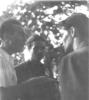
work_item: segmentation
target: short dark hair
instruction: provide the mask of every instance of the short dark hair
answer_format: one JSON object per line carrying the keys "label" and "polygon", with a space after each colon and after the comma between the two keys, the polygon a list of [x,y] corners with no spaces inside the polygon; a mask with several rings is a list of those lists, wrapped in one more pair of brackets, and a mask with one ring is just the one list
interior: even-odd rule
{"label": "short dark hair", "polygon": [[34,34],[36,35],[33,35],[27,39],[26,43],[30,49],[30,44],[34,42],[35,42],[36,46],[39,47],[44,47],[44,45],[46,42],[41,36]]}
{"label": "short dark hair", "polygon": [[0,37],[3,39],[4,34],[13,35],[14,35],[16,31],[17,31],[24,36],[25,36],[25,34],[24,29],[23,29],[21,24],[18,20],[14,19],[9,19],[5,21],[4,21],[1,26],[0,31]]}
{"label": "short dark hair", "polygon": [[62,25],[68,30],[69,28],[73,26],[74,27],[79,31],[76,35],[77,36],[78,36],[83,39],[89,38],[88,37],[89,31],[88,27],[89,27],[88,23],[89,25],[89,18],[85,15],[81,13],[74,13],[74,14],[67,18],[66,20],[62,21]]}

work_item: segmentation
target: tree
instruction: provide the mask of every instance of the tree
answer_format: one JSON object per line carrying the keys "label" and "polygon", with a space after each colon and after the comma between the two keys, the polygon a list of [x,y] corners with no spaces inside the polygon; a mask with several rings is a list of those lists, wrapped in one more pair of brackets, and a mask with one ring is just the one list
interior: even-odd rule
{"label": "tree", "polygon": [[48,43],[49,44],[53,46],[53,50],[55,48],[57,48],[61,46],[61,41],[62,35],[60,35],[59,29],[59,25],[57,25],[61,22],[60,21],[65,19],[73,13],[81,12],[86,14],[89,18],[89,13],[88,2],[86,1],[36,1],[36,2],[31,4],[27,3],[23,4],[14,4],[8,7],[6,11],[5,10],[2,16],[4,18],[8,18],[13,17],[20,21],[25,29],[27,34],[28,34],[28,37],[32,35],[33,34],[37,34],[41,36],[39,37],[43,37]]}

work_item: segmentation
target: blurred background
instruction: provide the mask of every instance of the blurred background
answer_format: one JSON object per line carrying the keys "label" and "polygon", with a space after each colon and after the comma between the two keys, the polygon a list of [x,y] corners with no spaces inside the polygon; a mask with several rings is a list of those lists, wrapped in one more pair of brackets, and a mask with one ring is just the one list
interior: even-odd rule
{"label": "blurred background", "polygon": [[[52,0],[2,0],[0,4],[0,25],[1,25],[3,21],[9,18],[14,18],[20,21],[24,28],[28,37],[28,39],[31,35],[36,34],[43,38],[48,42],[49,46],[51,46],[54,48],[52,49],[58,48],[60,47],[63,41],[63,38],[64,34],[60,34],[59,30],[60,30],[58,26],[60,22],[70,16],[71,14],[76,13],[82,13],[86,14],[87,17],[89,17],[89,4],[88,0],[79,0],[69,1]],[[15,61],[15,65],[19,65],[18,64],[28,60],[30,59],[30,53],[26,47],[22,53],[13,54],[12,56],[14,56],[16,60]],[[56,52],[58,52],[57,50]],[[29,57],[28,55],[29,53]],[[54,55],[56,55],[55,53]]]}

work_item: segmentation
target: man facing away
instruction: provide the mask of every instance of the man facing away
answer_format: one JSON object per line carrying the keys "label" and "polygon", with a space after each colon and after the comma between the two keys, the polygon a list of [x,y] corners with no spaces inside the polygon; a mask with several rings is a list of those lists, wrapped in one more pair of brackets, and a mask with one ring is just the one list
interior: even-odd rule
{"label": "man facing away", "polygon": [[23,29],[21,25],[17,20],[13,19],[10,19],[6,20],[6,21],[2,23],[0,31],[0,36],[3,41],[2,46],[0,49],[0,87],[5,87],[12,86],[17,84],[17,78],[16,73],[14,67],[14,59],[10,56],[14,53],[19,52],[22,50],[25,43],[25,34]]}
{"label": "man facing away", "polygon": [[[34,45],[32,56],[32,62],[29,62],[31,61],[25,63],[21,66],[17,67],[16,73],[17,72],[18,72],[17,74],[18,78],[22,78],[18,80],[19,84],[13,86],[5,87],[0,87],[0,100],[60,100],[60,94],[58,83],[55,79],[52,79],[44,75],[45,74],[44,72],[44,68],[41,67],[43,67],[41,63],[40,64],[40,60],[43,55],[44,46],[42,45],[44,42],[42,44],[42,41],[36,41],[37,44],[33,44],[34,39],[32,39],[31,46],[32,48]],[[31,41],[28,41],[28,45],[30,49],[30,44],[29,42]],[[40,40],[40,38],[38,37],[35,39]],[[40,42],[40,48],[38,44],[38,43]],[[38,50],[41,49],[42,51]]]}
{"label": "man facing away", "polygon": [[62,100],[88,100],[88,86],[89,88],[88,75],[89,67],[88,63],[89,47],[88,45],[89,41],[89,36],[88,38],[89,33],[88,26],[89,20],[84,14],[78,13],[79,14],[74,14],[68,18],[66,20],[62,21],[62,25],[60,26],[62,26],[60,32],[64,33],[66,34],[63,45],[64,45],[64,46],[66,53],[68,49],[72,47],[73,49],[73,51],[67,54],[63,59],[61,63],[61,70],[62,68],[61,75],[61,83],[62,89],[61,94]]}
{"label": "man facing away", "polygon": [[28,47],[28,49],[30,53],[31,54],[27,56],[31,56],[31,59],[21,64],[17,67],[15,68],[16,70],[17,75],[18,79],[18,83],[20,83],[34,77],[45,76],[45,69],[44,64],[43,64],[40,62],[41,60],[44,56],[45,48],[46,44],[45,43],[41,37],[37,35],[32,35],[31,37],[27,39],[26,44]]}

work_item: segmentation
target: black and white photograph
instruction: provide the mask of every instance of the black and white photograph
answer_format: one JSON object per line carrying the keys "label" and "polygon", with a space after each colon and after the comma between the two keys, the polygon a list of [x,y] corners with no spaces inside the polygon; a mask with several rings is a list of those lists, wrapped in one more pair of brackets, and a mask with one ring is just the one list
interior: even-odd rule
{"label": "black and white photograph", "polygon": [[0,0],[0,56],[0,100],[89,100],[89,73],[88,75],[89,69],[89,0]]}

